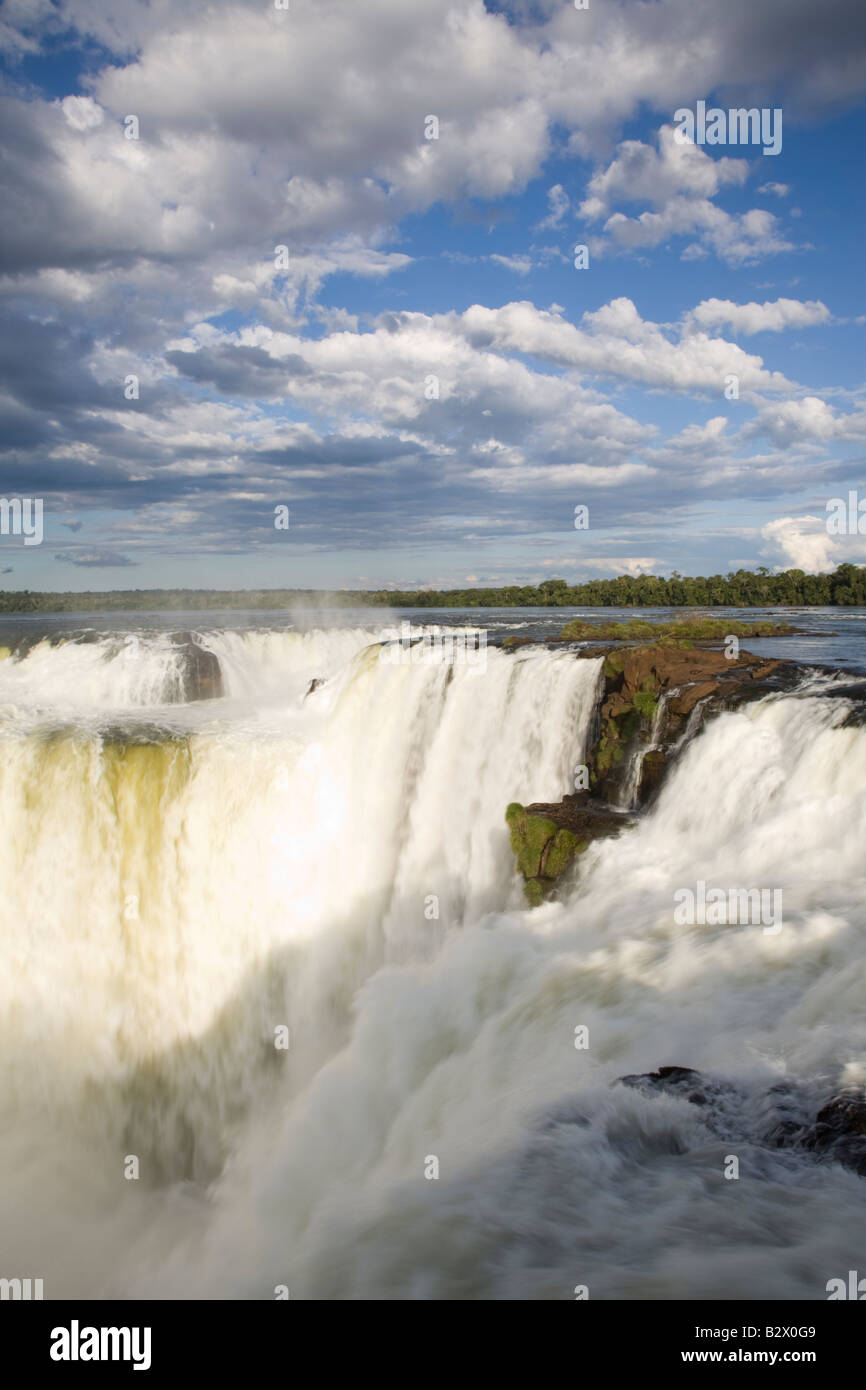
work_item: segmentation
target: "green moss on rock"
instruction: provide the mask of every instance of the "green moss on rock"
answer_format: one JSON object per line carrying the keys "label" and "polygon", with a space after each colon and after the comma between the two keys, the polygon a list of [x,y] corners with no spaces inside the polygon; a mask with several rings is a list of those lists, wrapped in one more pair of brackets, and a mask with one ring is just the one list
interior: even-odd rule
{"label": "green moss on rock", "polygon": [[511,831],[511,846],[516,856],[518,868],[526,879],[534,878],[542,873],[542,861],[546,847],[556,834],[557,828],[553,822],[543,817],[530,815],[517,803],[511,803],[505,816]]}
{"label": "green moss on rock", "polygon": [[550,844],[544,857],[543,870],[545,877],[550,879],[558,877],[567,867],[573,858],[577,848],[578,840],[570,831],[564,828],[559,828]]}
{"label": "green moss on rock", "polygon": [[641,690],[635,694],[633,703],[635,708],[641,716],[649,720],[653,719],[658,707],[658,698],[652,692]]}
{"label": "green moss on rock", "polygon": [[506,820],[511,832],[511,846],[516,858],[518,869],[525,881],[525,894],[532,907],[540,903],[579,850],[585,847],[570,830],[558,826],[545,816],[530,813],[519,803],[511,803],[506,810]]}

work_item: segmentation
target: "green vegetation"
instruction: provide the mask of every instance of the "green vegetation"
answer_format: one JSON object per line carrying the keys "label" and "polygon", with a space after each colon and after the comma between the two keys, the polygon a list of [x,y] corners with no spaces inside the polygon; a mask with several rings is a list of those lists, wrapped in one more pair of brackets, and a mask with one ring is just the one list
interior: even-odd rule
{"label": "green vegetation", "polygon": [[866,606],[866,568],[843,563],[833,574],[810,575],[796,568],[772,575],[765,567],[706,578],[682,576],[675,571],[669,579],[653,575],[626,576],[571,585],[564,579],[549,579],[536,586],[511,585],[493,589],[323,591],[281,589],[233,591],[160,589],[75,593],[46,593],[23,590],[0,592],[0,613],[61,612],[275,610],[308,606],[420,608],[509,607],[649,607]]}
{"label": "green vegetation", "polygon": [[545,849],[557,834],[557,825],[543,817],[527,815],[522,805],[518,803],[511,803],[506,810],[506,821],[511,832],[511,844],[517,860],[517,868],[527,879],[536,877],[541,873],[542,859]]}
{"label": "green vegetation", "polygon": [[652,691],[646,690],[641,690],[634,695],[633,706],[643,718],[652,721],[658,708],[658,698]]}
{"label": "green vegetation", "polygon": [[524,893],[531,906],[538,906],[552,887],[555,880],[568,866],[575,854],[586,848],[586,842],[580,842],[568,829],[560,828],[552,821],[543,816],[530,813],[519,803],[511,803],[506,810],[506,821],[510,830],[511,845],[517,860],[517,868],[524,878]]}
{"label": "green vegetation", "polygon": [[699,616],[693,618],[654,623],[646,620],[635,619],[624,622],[615,622],[577,619],[562,628],[561,638],[572,640],[623,641],[669,638],[675,641],[721,641],[732,635],[751,638],[772,637],[796,634],[799,629],[787,623],[745,622]]}
{"label": "green vegetation", "polygon": [[544,877],[550,880],[556,879],[568,866],[575,854],[580,852],[587,847],[588,842],[579,842],[575,836],[566,828],[558,828],[546,855],[543,869]]}

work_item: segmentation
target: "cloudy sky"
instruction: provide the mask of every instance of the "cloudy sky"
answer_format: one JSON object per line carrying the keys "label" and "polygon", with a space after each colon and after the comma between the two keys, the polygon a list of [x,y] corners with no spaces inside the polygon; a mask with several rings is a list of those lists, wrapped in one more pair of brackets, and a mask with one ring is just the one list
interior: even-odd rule
{"label": "cloudy sky", "polygon": [[[826,500],[866,486],[864,203],[866,8],[860,0],[597,0],[581,11],[569,0],[287,0],[65,0],[5,0],[0,6],[0,315],[1,496],[44,498],[46,535],[40,547],[0,536],[5,583],[15,588],[460,586],[657,571],[704,574],[760,565],[826,570],[845,558],[866,563],[866,537],[828,537]],[[674,113],[698,105],[781,110],[782,147],[681,142]],[[589,529],[574,529],[575,506],[589,507]],[[289,530],[274,527],[279,506],[289,507]]]}

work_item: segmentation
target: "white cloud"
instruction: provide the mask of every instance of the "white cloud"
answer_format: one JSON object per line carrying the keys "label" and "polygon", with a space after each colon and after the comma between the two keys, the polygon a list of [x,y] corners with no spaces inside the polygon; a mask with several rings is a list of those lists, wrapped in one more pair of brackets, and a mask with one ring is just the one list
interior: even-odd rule
{"label": "white cloud", "polygon": [[748,354],[737,345],[702,333],[683,334],[679,342],[671,342],[660,325],[641,319],[633,302],[623,296],[583,316],[581,328],[572,324],[560,314],[538,309],[528,301],[514,302],[493,310],[476,304],[451,320],[472,343],[499,351],[530,353],[565,366],[678,391],[701,390],[723,393],[726,375],[734,373],[740,377],[740,390],[780,390],[792,387],[782,374],[765,370],[761,357]]}
{"label": "white cloud", "polygon": [[648,465],[636,463],[609,464],[603,467],[583,464],[527,465],[521,456],[504,460],[514,466],[504,468],[501,466],[502,460],[497,460],[497,468],[473,468],[467,475],[468,479],[488,483],[496,490],[505,492],[528,491],[541,487],[604,489],[649,481],[655,476],[656,470]]}
{"label": "white cloud", "polygon": [[689,450],[706,446],[718,447],[725,433],[728,423],[727,417],[720,416],[712,418],[703,424],[694,424],[686,427],[670,440],[668,444],[668,448],[681,448]]}
{"label": "white cloud", "polygon": [[776,569],[798,568],[810,573],[828,573],[844,562],[862,563],[866,558],[866,545],[860,537],[832,537],[826,531],[826,518],[808,515],[797,518],[783,517],[766,524],[760,534],[784,558],[776,565]]}
{"label": "white cloud", "polygon": [[654,556],[587,556],[562,555],[536,562],[543,568],[566,572],[570,570],[578,570],[583,573],[607,572],[618,575],[623,573],[635,576],[653,571],[658,562]]}
{"label": "white cloud", "polygon": [[561,184],[556,184],[549,189],[547,195],[549,207],[549,214],[537,224],[538,229],[552,229],[560,226],[565,215],[571,207],[571,199]]}
{"label": "white cloud", "polygon": [[80,132],[95,129],[104,122],[104,111],[92,98],[79,96],[68,96],[59,102],[68,125],[73,129]]}
{"label": "white cloud", "polygon": [[[716,201],[743,188],[751,163],[673,144],[665,125],[657,142],[617,141],[625,121],[650,109],[665,123],[688,90],[713,91],[734,71],[745,86],[781,80],[818,110],[850,96],[864,79],[864,60],[827,25],[819,64],[794,63],[814,28],[814,0],[728,0],[724,8],[671,0],[662,5],[595,5],[584,14],[553,0],[494,7],[477,0],[365,0],[294,0],[288,14],[264,0],[111,0],[5,0],[0,38],[15,58],[40,45],[50,54],[64,34],[108,46],[114,61],[83,81],[85,95],[40,99],[8,77],[2,95],[11,194],[0,208],[10,276],[4,287],[37,370],[8,406],[15,437],[33,426],[33,459],[63,466],[91,500],[101,486],[123,505],[130,476],[150,484],[153,497],[170,482],[204,479],[241,504],[265,497],[274,479],[322,485],[323,515],[337,508],[332,480],[349,476],[344,527],[358,488],[411,480],[401,500],[454,483],[484,500],[497,491],[508,516],[529,516],[556,488],[622,489],[649,519],[701,489],[740,496],[750,475],[766,497],[825,469],[828,445],[866,437],[863,414],[843,415],[728,339],[731,335],[826,321],[820,301],[744,304],[706,299],[679,324],[653,323],[624,295],[570,322],[562,310],[522,302],[453,312],[362,315],[383,297],[351,302],[356,314],[314,302],[325,277],[341,272],[379,281],[409,265],[409,257],[392,249],[402,217],[438,204],[510,197],[543,173],[554,139],[597,162],[582,205],[602,248],[648,248],[676,241],[688,260],[717,255],[734,267],[790,246],[772,213],[757,208],[730,215]],[[630,415],[632,395],[604,397],[622,386],[711,397],[713,416],[659,442],[660,428]],[[558,173],[541,225],[564,229],[581,195]],[[136,411],[119,405],[118,377],[140,367],[147,388]],[[743,460],[732,457],[750,432],[768,431],[778,448]],[[250,326],[234,333],[204,321],[234,308]],[[722,385],[732,371],[740,377],[741,403],[728,411]],[[568,300],[575,283],[570,268],[544,295]],[[46,384],[52,342],[62,362],[55,397]],[[528,273],[531,255],[492,256],[516,274]],[[125,140],[121,121],[130,112],[141,121],[141,140]],[[275,274],[273,246],[290,247],[289,272]],[[532,245],[531,261],[542,268],[562,251]],[[427,114],[439,114],[439,140],[424,140]],[[440,397],[428,401],[423,387],[431,372],[439,377]],[[429,494],[423,504],[423,527],[438,524]],[[28,390],[53,431],[46,444]],[[850,13],[843,0],[823,0],[836,18]],[[484,526],[505,525],[483,504]],[[786,187],[767,183],[767,199]]]}
{"label": "white cloud", "polygon": [[781,447],[805,444],[825,445],[833,441],[856,441],[866,439],[866,412],[853,412],[847,415],[839,414],[821,398],[809,395],[802,398],[774,403],[761,410],[756,418],[743,431],[745,437],[765,432]]}
{"label": "white cloud", "polygon": [[[147,256],[197,258],[243,249],[248,257],[265,234],[293,239],[299,249],[351,234],[378,242],[402,215],[447,200],[515,194],[542,171],[557,127],[565,127],[573,150],[596,156],[642,106],[669,118],[686,89],[710,91],[735,71],[742,83],[781,77],[815,106],[838,104],[858,91],[866,75],[866,61],[827,24],[821,63],[805,67],[795,60],[814,23],[810,0],[783,0],[729,0],[723,11],[678,0],[659,6],[597,6],[578,16],[570,4],[544,4],[514,24],[479,0],[427,0],[420,8],[394,0],[370,0],[362,7],[339,0],[294,0],[288,13],[260,0],[235,0],[204,7],[196,0],[116,0],[108,7],[89,0],[6,0],[2,34],[12,54],[53,42],[73,29],[110,49],[116,59],[89,80],[87,96],[15,102],[7,142],[28,150],[7,167],[9,264],[25,268]],[[589,183],[583,216],[611,219],[603,240],[619,249],[647,247],[683,235],[735,265],[790,247],[771,214],[757,210],[731,217],[711,202],[724,186],[742,184],[747,164],[742,158],[713,159],[695,146],[672,146],[665,126],[657,149],[628,140]],[[562,225],[569,197],[558,183],[549,190],[548,226]],[[124,141],[120,122],[131,112],[141,120],[141,142]],[[427,114],[440,118],[439,140],[423,138]],[[644,201],[643,215],[624,218],[619,203]],[[824,0],[844,15],[850,0]]]}
{"label": "white cloud", "polygon": [[647,202],[661,208],[678,195],[703,198],[712,197],[726,184],[743,185],[748,175],[748,163],[746,159],[725,157],[714,159],[697,145],[677,142],[672,126],[663,125],[658,134],[658,150],[634,139],[619,144],[616,156],[606,169],[595,172],[588,185],[588,195],[579,208],[580,215],[594,221],[608,215],[612,207],[623,202]]}
{"label": "white cloud", "polygon": [[728,300],[714,298],[700,302],[691,313],[691,319],[703,328],[729,327],[735,332],[750,334],[765,331],[777,332],[789,327],[798,328],[830,322],[830,311],[820,300],[802,301],[784,298],[759,304],[755,302],[740,305]]}
{"label": "white cloud", "polygon": [[529,274],[533,267],[533,263],[531,257],[523,255],[507,256],[494,253],[489,256],[490,260],[502,265],[506,268],[521,275]]}
{"label": "white cloud", "polygon": [[[590,222],[603,221],[603,235],[594,238],[591,244],[594,250],[651,248],[676,237],[698,235],[698,241],[684,250],[685,260],[710,251],[731,265],[751,263],[767,255],[794,249],[779,231],[775,216],[757,208],[738,215],[725,212],[711,200],[725,185],[742,185],[748,175],[748,161],[738,158],[714,158],[693,143],[676,141],[673,128],[664,124],[658,132],[658,150],[638,141],[622,142],[612,163],[592,176],[579,213]],[[611,209],[618,204],[647,202],[651,206],[635,217]]]}

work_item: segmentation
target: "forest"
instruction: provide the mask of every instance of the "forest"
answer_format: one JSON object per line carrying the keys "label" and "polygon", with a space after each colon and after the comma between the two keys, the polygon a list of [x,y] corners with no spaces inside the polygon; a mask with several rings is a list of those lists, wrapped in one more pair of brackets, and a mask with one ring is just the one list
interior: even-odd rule
{"label": "forest", "polygon": [[621,574],[612,580],[591,580],[577,585],[565,580],[544,580],[539,585],[511,584],[495,589],[282,589],[119,589],[81,594],[52,594],[24,589],[0,590],[0,613],[196,612],[200,610],[263,610],[302,606],[367,607],[636,607],[747,607],[866,606],[866,567],[842,563],[832,574],[807,574],[802,570],[784,570],[774,574],[765,568],[699,577],[674,573],[667,579],[655,574]]}
{"label": "forest", "polygon": [[0,592],[0,613],[65,613],[130,611],[275,610],[305,606],[422,608],[513,607],[671,607],[682,608],[741,607],[866,606],[866,567],[844,564],[829,574],[808,574],[798,568],[774,573],[763,567],[707,577],[682,576],[676,570],[668,578],[652,575],[623,575],[610,579],[596,579],[572,585],[564,579],[550,578],[535,586],[514,584],[495,588],[401,591],[393,589],[336,591],[275,589],[239,590],[147,589],[94,592],[38,592],[25,590]]}

